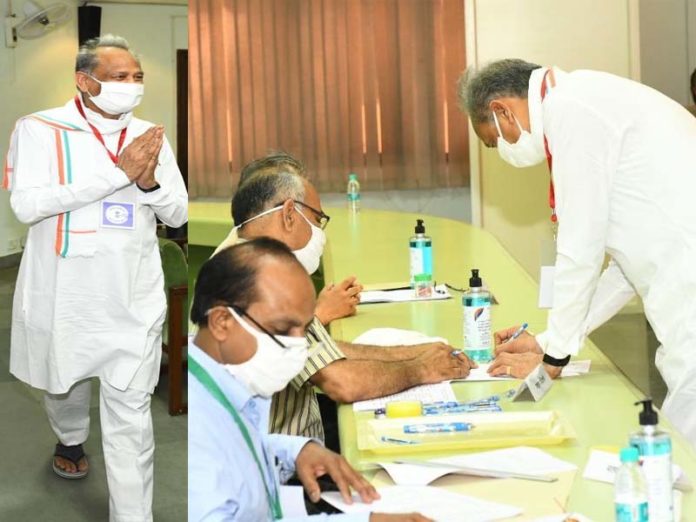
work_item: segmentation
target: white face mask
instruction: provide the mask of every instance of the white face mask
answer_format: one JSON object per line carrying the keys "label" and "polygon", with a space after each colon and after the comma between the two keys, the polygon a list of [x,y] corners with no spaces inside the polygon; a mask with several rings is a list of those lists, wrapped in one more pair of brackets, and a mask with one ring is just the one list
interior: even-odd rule
{"label": "white face mask", "polygon": [[313,273],[318,269],[326,240],[326,236],[323,230],[310,222],[308,218],[303,213],[298,210],[298,212],[310,226],[311,230],[311,236],[308,242],[303,248],[293,251],[293,253],[309,274]]}
{"label": "white face mask", "polygon": [[144,93],[144,85],[141,83],[117,82],[103,82],[90,75],[92,79],[101,85],[101,90],[99,95],[93,97],[88,91],[87,94],[93,103],[102,110],[107,113],[113,115],[118,115],[131,112],[136,107],[140,104]]}
{"label": "white face mask", "polygon": [[538,144],[531,133],[523,129],[513,113],[513,117],[520,131],[520,138],[514,143],[510,143],[503,137],[496,113],[493,112],[494,121],[498,132],[497,147],[500,157],[505,161],[511,165],[520,168],[532,166],[538,164],[546,158],[543,146],[543,137],[541,144]]}
{"label": "white face mask", "polygon": [[[254,395],[269,398],[275,393],[285,388],[288,384],[303,368],[309,355],[308,350],[309,343],[306,337],[271,336],[256,329],[238,315],[231,307],[227,309],[242,327],[256,339],[256,353],[246,362],[235,365],[225,365],[226,370],[244,384]],[[284,347],[279,346],[274,340],[275,337]]]}

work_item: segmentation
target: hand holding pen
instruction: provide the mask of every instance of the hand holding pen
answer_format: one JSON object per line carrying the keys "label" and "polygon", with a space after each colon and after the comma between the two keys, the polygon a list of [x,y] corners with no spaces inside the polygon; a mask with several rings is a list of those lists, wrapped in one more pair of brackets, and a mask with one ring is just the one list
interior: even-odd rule
{"label": "hand holding pen", "polygon": [[524,353],[528,352],[541,353],[541,349],[536,342],[535,337],[527,332],[528,323],[525,323],[519,326],[514,326],[494,333],[495,348],[495,356],[505,353]]}

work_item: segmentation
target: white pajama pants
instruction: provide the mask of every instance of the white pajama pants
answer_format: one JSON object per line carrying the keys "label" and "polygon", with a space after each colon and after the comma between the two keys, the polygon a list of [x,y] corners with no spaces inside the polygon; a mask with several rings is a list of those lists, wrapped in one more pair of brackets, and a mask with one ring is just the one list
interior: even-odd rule
{"label": "white pajama pants", "polygon": [[[122,392],[101,380],[100,387],[100,414],[102,441],[110,500],[109,506],[110,522],[152,522],[154,440],[150,409],[151,393],[129,388]],[[84,443],[89,435],[91,382],[87,379],[74,385],[67,393],[57,395],[46,393],[44,399],[45,407],[51,427],[61,443],[70,446]]]}

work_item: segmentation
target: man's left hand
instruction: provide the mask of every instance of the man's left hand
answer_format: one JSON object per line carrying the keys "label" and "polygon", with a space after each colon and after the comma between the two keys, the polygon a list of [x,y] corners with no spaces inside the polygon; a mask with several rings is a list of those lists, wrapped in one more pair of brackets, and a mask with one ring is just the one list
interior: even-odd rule
{"label": "man's left hand", "polygon": [[360,474],[352,468],[348,462],[342,456],[327,449],[315,442],[309,442],[301,450],[296,460],[296,472],[308,495],[313,502],[319,502],[321,491],[316,478],[328,473],[338,487],[343,499],[347,503],[352,503],[351,488],[359,494],[363,502],[369,503],[380,498],[374,487]]}
{"label": "man's left hand", "polygon": [[[488,368],[488,373],[492,376],[503,376],[508,375],[520,379],[526,378],[543,360],[543,354],[530,352],[520,353],[512,353],[502,352],[497,355],[495,359]],[[544,364],[544,368],[552,379],[554,379],[560,376],[562,369],[563,368]]]}

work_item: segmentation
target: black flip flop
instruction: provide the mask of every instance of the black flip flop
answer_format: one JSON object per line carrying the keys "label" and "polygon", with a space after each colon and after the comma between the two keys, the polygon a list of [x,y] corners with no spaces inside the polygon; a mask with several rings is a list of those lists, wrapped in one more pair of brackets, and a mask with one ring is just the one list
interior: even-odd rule
{"label": "black flip flop", "polygon": [[86,457],[82,445],[66,446],[58,442],[52,460],[52,468],[55,473],[62,478],[71,480],[84,478],[88,473],[88,469],[83,471],[77,470],[74,472],[69,472],[62,469],[56,465],[55,457],[61,457],[73,463],[77,467],[80,460],[84,457]]}

